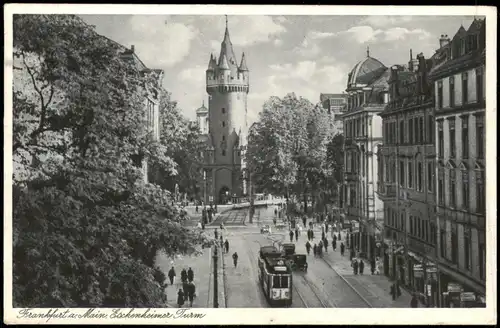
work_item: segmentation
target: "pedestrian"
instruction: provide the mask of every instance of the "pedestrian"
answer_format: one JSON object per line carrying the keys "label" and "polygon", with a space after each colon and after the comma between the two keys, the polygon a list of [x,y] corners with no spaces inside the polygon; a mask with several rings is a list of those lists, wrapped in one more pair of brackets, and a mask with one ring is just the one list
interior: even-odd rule
{"label": "pedestrian", "polygon": [[179,308],[183,306],[185,301],[184,294],[182,289],[179,289],[178,294],[177,301],[177,305],[178,303]]}
{"label": "pedestrian", "polygon": [[302,232],[302,226],[298,225],[298,229],[299,235],[300,236]]}
{"label": "pedestrian", "polygon": [[216,240],[218,239],[218,231],[217,227],[214,231],[214,235]]}
{"label": "pedestrian", "polygon": [[201,226],[202,230],[205,230],[205,221],[202,221]]}
{"label": "pedestrian", "polygon": [[229,251],[229,243],[227,239],[226,239],[225,243],[224,243],[226,251],[227,254]]}
{"label": "pedestrian", "polygon": [[391,283],[390,290],[390,295],[392,296],[392,300],[395,301],[396,299],[396,285],[394,282],[392,285]]}
{"label": "pedestrian", "polygon": [[341,256],[344,256],[345,248],[345,246],[343,242],[341,242],[340,248]]}
{"label": "pedestrian", "polygon": [[329,252],[327,251],[328,247],[328,241],[325,237],[324,242],[324,246],[325,252]]}
{"label": "pedestrian", "polygon": [[196,296],[196,288],[195,284],[191,281],[188,285],[188,299],[190,303],[190,307],[192,307],[193,306],[193,302]]}
{"label": "pedestrian", "polygon": [[364,262],[361,258],[360,260],[359,263],[359,271],[361,275],[363,275],[364,267]]}
{"label": "pedestrian", "polygon": [[232,256],[233,260],[234,267],[236,268],[237,267],[238,255],[236,251]]}
{"label": "pedestrian", "polygon": [[313,252],[314,256],[317,256],[317,246],[315,243],[313,246]]}
{"label": "pedestrian", "polygon": [[188,281],[191,282],[194,280],[194,273],[191,267],[190,267],[187,272]]}
{"label": "pedestrian", "polygon": [[339,231],[338,235],[338,239],[339,241],[342,240],[341,233],[341,231]]}
{"label": "pedestrian", "polygon": [[306,228],[306,222],[307,220],[305,214],[302,218],[304,228],[305,226]]}
{"label": "pedestrian", "polygon": [[182,268],[181,275],[181,282],[184,283],[186,282],[188,277],[187,276],[187,272],[185,268],[183,270]]}
{"label": "pedestrian", "polygon": [[327,228],[329,228],[327,222],[325,225],[325,233],[327,234],[329,229]]}
{"label": "pedestrian", "polygon": [[353,261],[352,265],[354,274],[357,275],[358,273],[358,262],[356,258],[354,258]]}
{"label": "pedestrian", "polygon": [[276,208],[275,207],[274,212],[275,218],[277,216],[278,212]]}
{"label": "pedestrian", "polygon": [[198,206],[198,205],[196,205],[195,212],[198,213],[198,209],[199,211]]}
{"label": "pedestrian", "polygon": [[298,241],[299,234],[299,230],[297,226],[295,229],[295,240]]}
{"label": "pedestrian", "polygon": [[290,230],[289,234],[290,238],[290,242],[293,242],[293,239],[294,235],[293,230]]}
{"label": "pedestrian", "polygon": [[219,240],[221,249],[222,249],[222,252],[224,252],[224,245],[223,236],[221,235]]}
{"label": "pedestrian", "polygon": [[273,218],[273,223],[275,227],[277,223],[277,222],[276,218]]}
{"label": "pedestrian", "polygon": [[333,238],[333,239],[336,243],[337,240],[337,237],[334,233]]}
{"label": "pedestrian", "polygon": [[310,254],[311,245],[309,241],[307,241],[305,245],[306,246],[306,250],[308,255]]}
{"label": "pedestrian", "polygon": [[375,274],[379,275],[380,273],[380,265],[381,267],[380,259],[378,256],[375,263],[376,268],[375,273]]}
{"label": "pedestrian", "polygon": [[374,275],[375,271],[376,261],[375,263],[375,258],[372,257],[371,261],[370,262],[371,270],[371,274]]}
{"label": "pedestrian", "polygon": [[184,298],[184,301],[187,301],[188,299],[188,292],[189,288],[189,284],[187,281],[183,283],[182,286]]}
{"label": "pedestrian", "polygon": [[333,240],[332,243],[333,250],[336,251],[337,245],[337,240]]}
{"label": "pedestrian", "polygon": [[326,237],[326,235],[323,229],[322,234],[321,240],[322,239],[323,241]]}
{"label": "pedestrian", "polygon": [[411,309],[412,308],[417,308],[419,307],[419,303],[418,299],[415,292],[414,294],[413,292],[412,298],[410,302]]}
{"label": "pedestrian", "polygon": [[174,283],[174,279],[176,275],[174,267],[172,266],[168,273],[169,281],[170,279],[170,284],[173,285]]}
{"label": "pedestrian", "polygon": [[322,257],[320,256],[322,256],[322,252],[323,246],[321,240],[318,245],[317,252],[318,252],[318,256]]}
{"label": "pedestrian", "polygon": [[398,299],[401,295],[402,295],[400,286],[399,282],[396,282],[396,293]]}

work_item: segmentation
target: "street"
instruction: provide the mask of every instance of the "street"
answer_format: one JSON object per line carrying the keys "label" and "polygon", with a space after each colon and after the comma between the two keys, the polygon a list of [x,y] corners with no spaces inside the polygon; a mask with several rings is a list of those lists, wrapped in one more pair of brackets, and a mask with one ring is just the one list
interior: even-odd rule
{"label": "street", "polygon": [[[347,255],[342,258],[338,247],[335,253],[330,245],[328,253],[324,253],[322,258],[311,255],[307,256],[308,266],[307,272],[293,272],[293,300],[292,307],[303,308],[319,308],[323,307],[354,308],[385,307],[409,307],[410,296],[406,292],[397,301],[392,301],[389,292],[389,282],[386,277],[378,275],[372,276],[369,271],[369,263],[365,264],[365,275],[354,275]],[[274,205],[267,208],[256,208],[256,215],[260,220],[254,220],[254,224],[249,224],[244,227],[231,227],[225,223],[226,229],[223,233],[223,237],[229,241],[229,252],[225,254],[225,283],[227,307],[269,307],[258,281],[257,255],[260,247],[266,245],[272,245],[274,241],[289,241],[288,231],[276,232],[270,234],[261,234],[259,226],[266,224],[273,225]],[[306,236],[304,230],[298,240],[292,240],[296,245],[296,254],[306,254],[305,246]],[[234,252],[238,252],[238,265],[234,267],[231,257]],[[320,230],[316,230],[314,243],[319,241]],[[229,214],[223,217],[231,219],[239,214],[233,215]]]}

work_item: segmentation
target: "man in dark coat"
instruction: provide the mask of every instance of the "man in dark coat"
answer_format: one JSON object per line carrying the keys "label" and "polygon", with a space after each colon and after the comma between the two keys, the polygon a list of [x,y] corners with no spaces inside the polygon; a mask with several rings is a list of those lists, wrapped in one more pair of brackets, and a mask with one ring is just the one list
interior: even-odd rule
{"label": "man in dark coat", "polygon": [[232,256],[233,260],[234,267],[236,268],[237,267],[238,255],[236,251]]}
{"label": "man in dark coat", "polygon": [[169,270],[168,275],[171,285],[173,285],[174,281],[174,279],[176,275],[174,267],[173,267]]}
{"label": "man in dark coat", "polygon": [[297,226],[295,229],[295,240],[298,241],[299,234],[299,230]]}
{"label": "man in dark coat", "polygon": [[290,242],[293,242],[294,233],[293,230],[290,230],[289,234],[290,238]]}
{"label": "man in dark coat", "polygon": [[194,306],[193,305],[193,303],[196,293],[196,287],[192,281],[188,283],[188,299],[190,303],[190,307]]}
{"label": "man in dark coat", "polygon": [[318,248],[316,244],[314,244],[313,247],[313,253],[315,257],[317,254],[317,250]]}
{"label": "man in dark coat", "polygon": [[183,282],[182,286],[184,298],[184,301],[188,300],[189,283],[186,281],[187,282]]}
{"label": "man in dark coat", "polygon": [[227,239],[226,240],[224,244],[226,252],[227,254],[229,251],[229,243]]}
{"label": "man in dark coat", "polygon": [[343,242],[341,242],[340,248],[341,256],[343,256],[345,251],[345,246]]}
{"label": "man in dark coat", "polygon": [[302,219],[304,228],[306,228],[306,220],[307,222],[306,216],[303,216]]}
{"label": "man in dark coat", "polygon": [[332,239],[332,245],[333,251],[336,251],[337,243],[338,242],[334,239],[333,241]]}
{"label": "man in dark coat", "polygon": [[308,255],[310,254],[311,245],[309,241],[307,241],[305,245],[306,246],[306,250]]}
{"label": "man in dark coat", "polygon": [[370,262],[371,270],[371,274],[374,275],[376,264],[375,260],[373,257]]}
{"label": "man in dark coat", "polygon": [[187,272],[188,281],[191,282],[194,280],[194,273],[191,267],[190,267]]}
{"label": "man in dark coat", "polygon": [[361,275],[363,275],[364,267],[364,262],[361,258],[360,260],[359,263],[359,271]]}
{"label": "man in dark coat", "polygon": [[327,251],[328,247],[328,241],[326,237],[324,240],[324,246],[325,252],[329,252]]}
{"label": "man in dark coat", "polygon": [[184,283],[186,282],[188,278],[187,276],[187,272],[185,268],[183,270],[182,268],[181,275],[181,282]]}
{"label": "man in dark coat", "polygon": [[412,298],[410,302],[411,309],[412,308],[416,308],[420,307],[417,305],[419,304],[418,299],[415,293],[413,293]]}

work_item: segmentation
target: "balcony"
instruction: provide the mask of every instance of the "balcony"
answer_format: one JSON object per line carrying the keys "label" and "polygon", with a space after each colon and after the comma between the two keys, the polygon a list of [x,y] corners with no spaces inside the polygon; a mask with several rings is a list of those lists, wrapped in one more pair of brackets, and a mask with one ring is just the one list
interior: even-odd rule
{"label": "balcony", "polygon": [[397,188],[397,187],[396,183],[390,182],[378,182],[377,188],[377,192],[382,200],[391,200],[396,198]]}

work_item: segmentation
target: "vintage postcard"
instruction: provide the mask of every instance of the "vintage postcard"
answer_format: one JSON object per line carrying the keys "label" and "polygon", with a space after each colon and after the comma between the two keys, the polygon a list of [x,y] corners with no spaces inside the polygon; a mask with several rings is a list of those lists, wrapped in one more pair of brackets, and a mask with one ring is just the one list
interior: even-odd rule
{"label": "vintage postcard", "polygon": [[4,179],[4,322],[10,324],[371,324],[496,324],[496,103],[497,13],[494,7],[242,6],[11,4],[5,6]]}

